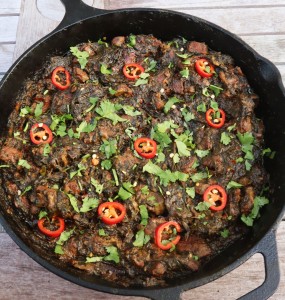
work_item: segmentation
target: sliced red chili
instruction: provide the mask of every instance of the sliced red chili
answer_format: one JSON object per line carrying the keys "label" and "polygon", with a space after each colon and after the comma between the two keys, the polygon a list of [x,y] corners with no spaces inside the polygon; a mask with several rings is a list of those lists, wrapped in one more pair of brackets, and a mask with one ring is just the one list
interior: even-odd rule
{"label": "sliced red chili", "polygon": [[211,204],[210,209],[214,211],[220,211],[224,209],[226,205],[227,201],[227,195],[224,189],[224,188],[219,185],[210,185],[205,191],[203,195],[203,200]]}
{"label": "sliced red chili", "polygon": [[138,138],[134,143],[134,147],[138,154],[143,157],[149,159],[153,158],[156,154],[157,150],[157,145],[155,141],[151,139],[144,137],[140,137],[142,138]]}
{"label": "sliced red chili", "polygon": [[37,123],[33,125],[30,131],[30,135],[31,141],[35,144],[39,145],[40,144],[47,144],[52,142],[53,136],[52,132],[48,126],[46,124],[42,123]]}
{"label": "sliced red chili", "polygon": [[51,79],[53,84],[58,88],[58,89],[63,90],[67,89],[70,85],[71,84],[70,79],[70,73],[63,67],[58,67],[53,70]]}
{"label": "sliced red chili", "polygon": [[123,69],[123,73],[125,76],[127,78],[131,80],[135,80],[139,78],[142,73],[144,72],[144,68],[140,65],[135,63],[132,63],[124,65]]}
{"label": "sliced red chili", "polygon": [[205,59],[198,59],[195,63],[195,68],[198,74],[203,77],[208,77],[206,78],[212,77],[215,71],[213,66]]}
{"label": "sliced red chili", "polygon": [[206,120],[208,124],[212,127],[216,128],[220,128],[224,125],[225,121],[225,113],[222,109],[218,109],[218,111],[216,111],[213,109],[209,109],[206,113]]}
{"label": "sliced red chili", "polygon": [[164,250],[168,250],[175,246],[179,241],[181,237],[181,236],[176,233],[181,232],[181,228],[179,224],[177,222],[173,221],[169,221],[158,226],[155,231],[155,243],[160,249]]}
{"label": "sliced red chili", "polygon": [[118,202],[103,202],[98,208],[98,214],[101,218],[102,221],[106,224],[111,225],[116,224],[122,221],[124,218],[126,214],[126,210],[125,206]]}
{"label": "sliced red chili", "polygon": [[38,220],[38,227],[41,232],[50,237],[55,237],[53,238],[60,236],[60,234],[64,231],[65,227],[65,223],[64,219],[57,216],[54,216],[50,221],[48,218],[44,217],[42,219]]}

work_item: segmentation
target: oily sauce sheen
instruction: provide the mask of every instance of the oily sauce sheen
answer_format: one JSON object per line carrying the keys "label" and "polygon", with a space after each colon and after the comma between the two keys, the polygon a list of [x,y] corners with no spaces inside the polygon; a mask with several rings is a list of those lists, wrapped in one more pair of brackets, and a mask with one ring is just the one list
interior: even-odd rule
{"label": "oily sauce sheen", "polygon": [[[252,91],[244,74],[229,55],[210,50],[205,43],[180,39],[164,42],[150,35],[117,36],[108,44],[104,39],[72,46],[67,55],[50,57],[41,70],[25,82],[14,109],[9,118],[9,135],[1,140],[0,162],[1,166],[1,184],[6,196],[5,208],[11,215],[19,216],[34,245],[45,250],[45,255],[56,256],[62,262],[123,286],[140,285],[146,286],[165,285],[167,280],[197,271],[208,261],[246,233],[249,227],[241,220],[252,217],[251,212],[256,199],[262,199],[262,190],[267,181],[267,175],[262,164],[263,124],[253,113],[259,98]],[[41,231],[38,223],[41,219]]]}

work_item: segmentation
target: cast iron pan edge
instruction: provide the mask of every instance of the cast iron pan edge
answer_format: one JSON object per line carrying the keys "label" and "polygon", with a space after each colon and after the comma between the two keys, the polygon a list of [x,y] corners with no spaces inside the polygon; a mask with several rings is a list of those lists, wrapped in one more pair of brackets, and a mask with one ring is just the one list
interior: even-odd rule
{"label": "cast iron pan edge", "polygon": [[[23,251],[24,251],[33,259],[52,272],[70,281],[85,287],[98,290],[109,293],[123,295],[144,296],[153,299],[180,299],[180,294],[184,291],[203,285],[224,275],[239,266],[256,253],[260,253],[264,256],[265,262],[266,277],[264,282],[261,286],[240,298],[244,300],[255,299],[266,299],[274,293],[278,286],[280,279],[275,232],[277,227],[283,216],[284,207],[275,222],[265,236],[251,249],[229,266],[212,275],[183,284],[167,288],[150,288],[146,289],[126,288],[116,288],[110,287],[105,284],[92,283],[58,268],[46,261],[29,248],[16,234],[2,215],[0,215],[0,221],[7,232]],[[88,6],[82,2],[77,0],[61,0],[64,4],[66,8],[66,13],[63,20],[53,32],[43,38],[30,48],[17,60],[4,77],[0,85],[0,89],[8,76],[19,62],[41,43],[57,32],[80,21],[96,16],[113,13],[114,11],[99,10]],[[262,57],[246,44],[249,51],[251,51],[258,65],[258,67],[264,78],[270,82],[278,83],[280,90],[280,97],[285,98],[285,93],[280,74],[276,67],[266,59]],[[224,32],[239,42],[245,43],[238,37],[216,25],[198,18],[186,14],[178,13],[172,11],[155,9],[135,8],[137,9],[125,9],[115,11],[118,13],[128,11],[147,11],[176,14],[189,18],[197,20],[197,22],[206,23],[218,30]]]}

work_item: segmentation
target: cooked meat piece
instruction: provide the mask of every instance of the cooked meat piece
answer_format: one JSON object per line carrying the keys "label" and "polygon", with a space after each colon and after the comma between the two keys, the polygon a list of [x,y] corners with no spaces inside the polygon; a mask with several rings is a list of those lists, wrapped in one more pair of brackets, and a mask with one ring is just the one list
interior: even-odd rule
{"label": "cooked meat piece", "polygon": [[76,67],[74,68],[74,72],[76,76],[79,80],[79,81],[83,83],[87,81],[88,79],[89,81],[89,77],[87,73],[80,68]]}
{"label": "cooked meat piece", "polygon": [[193,42],[189,42],[187,46],[188,51],[191,52],[199,53],[204,54],[208,54],[208,46],[204,43],[197,42],[195,41],[191,41]]}
{"label": "cooked meat piece", "polygon": [[123,36],[116,36],[118,37],[114,37],[112,40],[112,44],[118,47],[121,47],[125,42],[125,37]]}
{"label": "cooked meat piece", "polygon": [[14,164],[18,163],[19,159],[22,159],[23,155],[23,153],[19,150],[13,147],[7,146],[3,146],[0,153],[0,160],[4,161],[6,163],[10,163]]}
{"label": "cooked meat piece", "polygon": [[182,240],[178,243],[176,247],[178,252],[181,253],[185,252],[189,252],[199,257],[200,258],[210,255],[211,251],[211,248],[207,245],[206,241],[199,237],[195,236],[189,236],[186,240]]}

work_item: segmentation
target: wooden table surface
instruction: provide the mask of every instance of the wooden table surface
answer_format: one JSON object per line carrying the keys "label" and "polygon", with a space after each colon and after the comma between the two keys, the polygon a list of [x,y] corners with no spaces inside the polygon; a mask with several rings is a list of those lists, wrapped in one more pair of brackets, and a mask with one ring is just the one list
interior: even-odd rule
{"label": "wooden table surface", "polygon": [[[123,0],[119,1],[97,0],[83,0],[88,4],[98,8],[112,9],[130,7],[141,7],[166,8],[191,14],[213,22],[231,31],[239,36],[261,54],[273,62],[281,72],[283,83],[285,82],[285,0],[163,0]],[[56,276],[43,268],[22,252],[0,225],[0,299],[4,300],[17,299],[28,300],[47,299],[120,299],[125,300],[146,298],[115,296],[91,290],[78,286]],[[59,0],[0,0],[0,80],[16,58],[26,49],[40,38],[55,28],[64,15],[64,9]],[[256,287],[262,284],[265,277],[262,254],[256,254],[244,264],[230,273],[215,281],[182,294],[182,299],[209,300],[236,299]],[[281,280],[278,290],[270,299],[279,300],[285,300],[285,220],[283,220],[277,231],[277,238],[281,276]]]}

